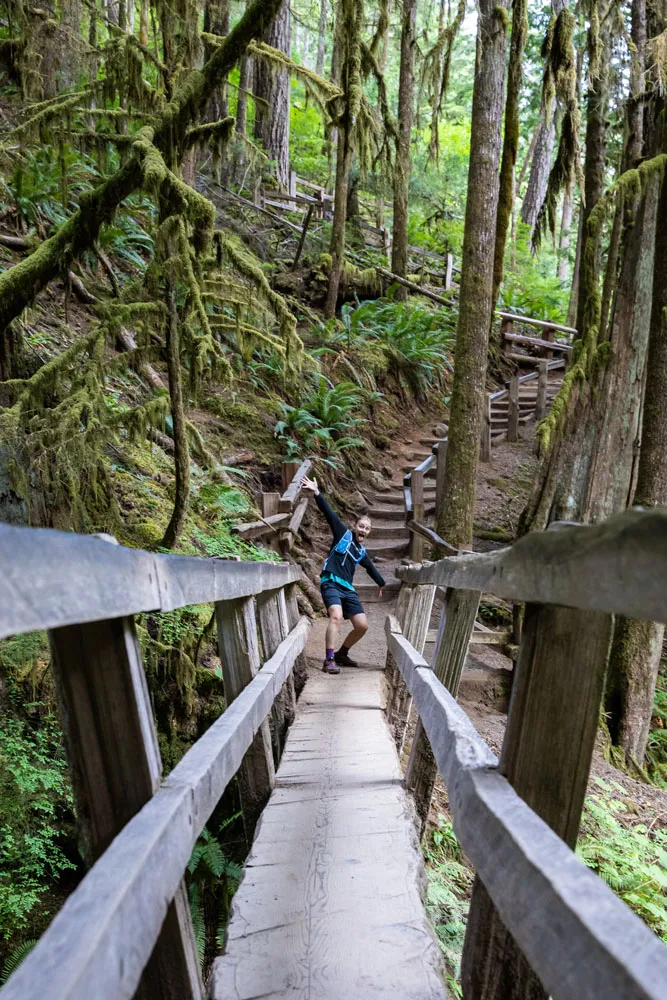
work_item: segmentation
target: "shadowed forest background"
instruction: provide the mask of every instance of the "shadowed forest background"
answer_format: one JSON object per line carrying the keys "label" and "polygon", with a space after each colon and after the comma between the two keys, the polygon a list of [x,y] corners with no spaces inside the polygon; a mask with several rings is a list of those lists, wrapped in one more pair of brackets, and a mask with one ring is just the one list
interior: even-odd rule
{"label": "shadowed forest background", "polygon": [[[667,505],[667,122],[667,3],[663,0],[514,1],[386,0],[176,0],[65,0],[53,5],[0,0],[0,522],[108,534],[127,546],[236,559],[278,559],[278,555],[233,533],[234,523],[257,518],[257,494],[279,488],[281,462],[312,457],[319,480],[343,511],[363,508],[405,422],[449,425],[445,499],[434,520],[441,536],[462,550],[546,527],[554,520],[599,521],[633,505]],[[84,873],[45,633],[0,641],[0,966],[6,980]],[[587,801],[579,853],[667,941],[667,803],[667,696],[662,625],[618,619],[611,649],[598,745],[611,767]],[[480,526],[475,511],[486,392],[505,384],[514,369],[501,344],[498,310],[576,328],[571,360],[552,410],[521,442],[532,459],[518,489],[520,515]],[[226,707],[209,605],[141,617],[138,625],[166,771]],[[220,948],[231,899],[247,852],[236,789],[230,787],[193,854],[187,880],[202,967]],[[429,876],[429,909],[446,958],[452,992],[459,996],[460,955],[473,875],[458,847],[444,803],[436,802],[424,846]],[[292,554],[312,583],[319,573],[310,542],[318,530],[311,514]],[[646,787],[656,817],[649,822],[614,774]],[[511,607],[493,606],[488,621],[511,621]]]}

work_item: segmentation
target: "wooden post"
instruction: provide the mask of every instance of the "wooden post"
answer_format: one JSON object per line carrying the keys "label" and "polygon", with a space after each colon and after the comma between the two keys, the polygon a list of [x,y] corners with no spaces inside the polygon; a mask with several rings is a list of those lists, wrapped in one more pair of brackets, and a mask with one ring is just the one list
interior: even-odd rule
{"label": "wooden post", "polygon": [[505,339],[505,334],[512,333],[514,332],[513,319],[502,318],[501,323],[500,337],[501,339],[501,351],[507,358],[512,352],[512,343]]}
{"label": "wooden post", "polygon": [[436,456],[436,498],[435,502],[436,510],[436,516],[442,505],[444,494],[444,484],[446,467],[447,445],[447,438],[438,442],[435,447],[437,449]]}
{"label": "wooden post", "polygon": [[[555,341],[556,332],[554,328],[546,327],[542,334],[542,339],[551,342]],[[543,351],[543,357],[547,360],[551,360],[553,357],[553,351],[549,349],[545,348]]]}
{"label": "wooden post", "polygon": [[[405,636],[418,652],[423,652],[434,601],[436,588],[432,585],[412,585],[402,584],[396,609],[396,614]],[[399,672],[395,671],[393,689],[387,711],[389,722],[394,721],[397,746],[401,745],[407,719],[406,708],[408,700],[408,692]]]}
{"label": "wooden post", "polygon": [[271,493],[262,493],[260,500],[260,508],[262,516],[265,518],[276,514],[280,511],[279,510],[281,493],[273,492]]}
{"label": "wooden post", "polygon": [[282,486],[283,494],[292,481],[296,473],[299,469],[302,463],[298,461],[284,461],[281,466]]}
{"label": "wooden post", "polygon": [[[287,608],[283,588],[277,590],[260,592],[256,597],[258,617],[264,660],[269,660],[289,631]],[[277,768],[283,750],[288,728],[294,720],[296,707],[296,698],[293,677],[291,673],[274,702],[271,718],[271,732],[274,762]]]}
{"label": "wooden post", "polygon": [[509,398],[508,419],[507,442],[518,442],[519,418],[519,389],[518,374],[515,373],[510,379],[509,390]]}
{"label": "wooden post", "polygon": [[[298,584],[294,583],[284,589],[287,612],[288,628],[290,630],[295,627],[300,617],[297,599],[297,590]],[[305,654],[301,653],[295,661],[293,673],[294,683],[296,694],[300,694],[306,682],[308,669]]]}
{"label": "wooden post", "polygon": [[485,393],[485,398],[483,419],[481,436],[480,455],[480,462],[491,462],[491,423],[490,410],[491,406],[489,393]]}
{"label": "wooden post", "polygon": [[453,274],[453,255],[450,253],[448,253],[446,259],[445,281],[444,286],[446,291],[451,289],[453,284],[452,278]]}
{"label": "wooden post", "polygon": [[[500,769],[524,801],[571,847],[575,848],[597,730],[606,663],[612,628],[611,616],[602,613],[574,610],[558,606],[527,605],[501,760]],[[462,977],[465,1000],[538,1000],[547,996],[515,942],[504,927],[481,881],[475,880],[463,955]]]}
{"label": "wooden post", "polygon": [[[162,768],[150,701],[132,617],[59,628],[50,632],[53,669],[62,725],[67,746],[77,815],[86,863],[91,867],[126,824],[156,792],[160,784]],[[160,934],[135,996],[144,1000],[200,1000],[204,994],[186,893],[182,883],[169,908]]]}
{"label": "wooden post", "polygon": [[[481,594],[477,591],[448,589],[438,631],[433,669],[437,677],[456,699],[461,676],[465,663]],[[413,792],[416,810],[421,822],[420,837],[424,834],[437,772],[437,766],[425,730],[418,719],[406,773],[406,786]]]}
{"label": "wooden post", "polygon": [[[230,705],[258,673],[261,666],[258,643],[254,601],[253,597],[215,602],[218,637],[218,646],[222,668],[226,702]],[[260,815],[268,800],[275,782],[275,772],[268,719],[263,721],[237,773],[240,790],[244,824],[248,844],[252,843],[255,828]]]}
{"label": "wooden post", "polygon": [[[413,506],[413,519],[420,524],[425,524],[424,481],[424,472],[413,470],[411,477],[412,500]],[[410,532],[410,558],[415,562],[423,562],[423,538],[414,532]]]}
{"label": "wooden post", "polygon": [[308,230],[314,210],[314,205],[310,204],[307,211],[297,249],[292,267],[296,268],[298,264],[305,242]]}
{"label": "wooden post", "polygon": [[297,192],[297,178],[296,171],[292,170],[291,169],[289,177],[289,194],[290,198],[295,199]]}
{"label": "wooden post", "polygon": [[542,359],[539,363],[539,369],[537,395],[535,410],[535,417],[536,421],[542,420],[546,414],[546,402],[547,394],[548,374],[547,361]]}

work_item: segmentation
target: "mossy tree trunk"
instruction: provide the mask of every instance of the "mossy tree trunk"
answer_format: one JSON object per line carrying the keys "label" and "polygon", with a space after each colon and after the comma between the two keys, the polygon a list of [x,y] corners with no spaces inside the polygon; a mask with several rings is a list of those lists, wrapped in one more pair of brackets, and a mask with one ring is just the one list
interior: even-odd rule
{"label": "mossy tree trunk", "polygon": [[327,4],[328,0],[321,0],[318,31],[318,43],[315,72],[322,77],[324,65],[326,38],[327,16]]}
{"label": "mossy tree trunk", "polygon": [[180,344],[180,325],[174,288],[168,285],[166,295],[168,314],[165,332],[169,389],[173,427],[175,470],[175,489],[173,513],[161,544],[170,549],[176,545],[181,535],[188,505],[190,486],[190,461],[181,373]]}
{"label": "mossy tree trunk", "polygon": [[[255,113],[255,138],[261,141],[264,149],[275,164],[277,182],[280,189],[287,191],[289,186],[290,83],[290,75],[287,69],[279,69],[258,58],[255,67],[254,93],[257,98]],[[264,35],[265,42],[291,57],[291,19],[290,0],[283,0],[279,11]]]}
{"label": "mossy tree trunk", "polygon": [[[585,147],[584,180],[584,197],[582,201],[582,262],[586,252],[586,244],[589,238],[587,225],[592,211],[604,192],[606,180],[606,154],[607,112],[609,93],[609,67],[611,32],[609,12],[609,0],[603,1],[599,9],[600,22],[595,33],[593,26],[588,30],[589,85],[586,103],[587,113]],[[581,333],[584,327],[584,310],[587,296],[586,283],[580,280],[578,292],[576,327]],[[599,270],[599,247],[595,247],[596,269]]]}
{"label": "mossy tree trunk", "polygon": [[507,8],[490,0],[480,0],[471,127],[471,140],[458,319],[446,470],[442,501],[436,513],[438,533],[452,544],[465,548],[471,548],[477,472],[484,407],[489,332],[491,323],[494,251],[499,185],[499,165],[502,139],[501,133],[508,26]]}
{"label": "mossy tree trunk", "polygon": [[334,208],[330,252],[332,261],[325,305],[325,316],[330,319],[335,313],[344,261],[348,181],[354,150],[353,136],[361,102],[362,87],[361,72],[361,26],[363,22],[363,3],[359,0],[341,0],[338,10],[337,39],[341,62],[341,84],[344,95],[344,108],[337,127],[338,132]]}
{"label": "mossy tree trunk", "polygon": [[544,109],[540,113],[540,121],[534,147],[528,183],[522,204],[521,213],[521,219],[529,227],[531,235],[534,228],[540,208],[545,198],[555,139],[555,126],[553,120],[548,122],[545,115]]}
{"label": "mossy tree trunk", "polygon": [[[416,21],[417,5],[416,0],[403,0],[401,38],[401,49],[398,106],[398,136],[394,177],[393,206],[393,235],[391,268],[394,273],[403,278],[407,277],[408,251],[408,196],[411,165],[411,144],[413,113],[414,65],[416,38]],[[399,286],[396,292],[396,299],[404,301],[407,296],[407,290]]]}
{"label": "mossy tree trunk", "polygon": [[[4,338],[6,328],[50,281],[60,274],[63,259],[74,258],[93,245],[102,224],[112,218],[118,206],[143,183],[143,174],[139,155],[135,152],[119,170],[82,199],[79,210],[60,226],[54,235],[43,243],[28,257],[0,274],[0,339]],[[186,128],[199,116],[211,92],[233,67],[244,52],[250,40],[261,35],[280,4],[280,0],[255,0],[224,42],[202,69],[189,74],[174,95],[154,129],[153,143],[166,157],[169,163],[181,159]]]}
{"label": "mossy tree trunk", "polygon": [[507,93],[505,109],[504,131],[495,240],[492,303],[495,307],[503,277],[506,241],[511,219],[515,193],[515,174],[520,132],[519,102],[522,78],[522,62],[528,27],[527,14],[527,0],[513,0],[512,11],[512,30],[509,60]]}
{"label": "mossy tree trunk", "polygon": [[[667,347],[667,180],[663,175],[657,216],[651,315],[640,450],[634,503],[646,508],[667,505]],[[612,740],[641,766],[644,758],[650,727],[655,690],[664,637],[664,624],[618,617],[609,665],[606,701],[606,708]],[[667,129],[663,126],[661,149],[667,152]]]}

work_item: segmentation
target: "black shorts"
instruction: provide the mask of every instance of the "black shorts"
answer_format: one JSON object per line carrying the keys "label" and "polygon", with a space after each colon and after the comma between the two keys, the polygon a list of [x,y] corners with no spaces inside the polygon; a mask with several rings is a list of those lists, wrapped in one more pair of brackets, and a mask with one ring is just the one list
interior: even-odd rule
{"label": "black shorts", "polygon": [[348,590],[339,585],[334,581],[328,580],[321,583],[320,587],[323,600],[327,609],[333,605],[342,605],[344,619],[348,619],[355,615],[364,614],[364,608],[355,590]]}

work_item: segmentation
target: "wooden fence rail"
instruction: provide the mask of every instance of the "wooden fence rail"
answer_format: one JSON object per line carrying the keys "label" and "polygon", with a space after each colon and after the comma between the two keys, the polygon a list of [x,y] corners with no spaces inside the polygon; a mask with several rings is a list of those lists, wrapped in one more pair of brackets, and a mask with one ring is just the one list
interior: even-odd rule
{"label": "wooden fence rail", "polygon": [[[667,622],[667,512],[631,510],[596,526],[555,526],[557,530],[530,534],[509,548],[490,554],[465,554],[420,567],[400,567],[396,573],[409,590],[446,586],[448,610],[441,621],[432,669],[404,635],[396,619],[387,618],[388,664],[408,687],[447,791],[457,838],[477,872],[465,941],[462,974],[464,995],[474,1000],[512,996],[551,997],[555,1000],[598,1000],[602,997],[655,1000],[663,997],[667,971],[667,948],[574,853],[596,734],[613,613]],[[455,701],[457,679],[448,668],[458,656],[464,631],[472,632],[474,615],[466,614],[466,629],[461,628],[461,608],[473,609],[481,591],[515,601],[528,601],[501,759],[499,764]],[[418,793],[433,786],[419,780],[420,761],[411,754],[406,781]],[[417,798],[418,813],[428,805]]]}
{"label": "wooden fence rail", "polygon": [[[3,1000],[117,1000],[137,996],[149,1000],[202,1000],[203,993],[183,877],[196,840],[232,778],[237,774],[248,839],[273,786],[274,769],[295,702],[291,674],[303,654],[309,625],[298,616],[294,587],[301,571],[288,564],[238,562],[151,553],[123,548],[100,537],[0,525],[0,638],[38,629],[49,629],[58,701],[72,775],[76,809],[89,871],[30,954],[0,992]],[[165,779],[132,615],[214,602],[227,709]],[[272,712],[273,734],[266,721]]]}

